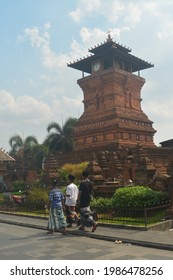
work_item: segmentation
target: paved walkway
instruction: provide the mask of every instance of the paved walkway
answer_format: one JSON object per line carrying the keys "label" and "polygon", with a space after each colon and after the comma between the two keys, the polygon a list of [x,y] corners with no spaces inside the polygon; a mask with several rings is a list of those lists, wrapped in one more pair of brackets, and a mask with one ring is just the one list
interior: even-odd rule
{"label": "paved walkway", "polygon": [[[141,246],[160,249],[169,250],[173,251],[173,229],[168,230],[164,231],[151,231],[140,229],[122,229],[118,228],[99,225],[97,229],[93,234],[90,230],[90,228],[87,228],[86,231],[82,232],[75,225],[69,230],[69,234],[74,235],[80,235],[88,237],[97,239],[110,241],[115,242],[120,241],[123,243]],[[36,218],[5,214],[0,213],[0,223],[5,223],[41,229],[46,230],[47,224],[47,219]]]}

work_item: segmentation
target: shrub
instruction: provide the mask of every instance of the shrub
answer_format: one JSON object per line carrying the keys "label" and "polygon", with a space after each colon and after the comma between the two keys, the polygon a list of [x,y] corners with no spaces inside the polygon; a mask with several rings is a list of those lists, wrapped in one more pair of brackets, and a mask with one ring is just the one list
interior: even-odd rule
{"label": "shrub", "polygon": [[20,189],[21,191],[25,190],[26,184],[26,182],[18,180],[14,182],[13,185],[13,190],[14,192],[18,192]]}
{"label": "shrub", "polygon": [[44,205],[48,203],[48,198],[49,190],[45,190],[41,188],[36,187],[32,187],[34,188],[30,189],[26,198],[26,204],[28,207],[32,207],[38,209],[43,209]]}
{"label": "shrub", "polygon": [[127,208],[129,207],[134,208],[138,208],[142,207],[159,205],[167,200],[167,195],[163,192],[155,191],[148,187],[140,186],[135,186],[133,187],[129,187],[119,188],[114,194],[112,199],[112,203],[114,207]]}
{"label": "shrub", "polygon": [[93,198],[93,200],[92,200],[90,205],[91,205],[92,208],[97,208],[97,207],[101,209],[108,208],[112,207],[112,199],[110,198],[100,197],[96,197],[98,198]]}
{"label": "shrub", "polygon": [[67,183],[68,176],[69,174],[73,174],[76,177],[75,182],[77,184],[78,184],[80,179],[81,179],[81,175],[82,173],[86,168],[88,164],[88,162],[81,162],[83,163],[73,164],[69,164],[69,163],[62,166],[62,167],[58,172],[58,174],[60,178],[63,183]]}

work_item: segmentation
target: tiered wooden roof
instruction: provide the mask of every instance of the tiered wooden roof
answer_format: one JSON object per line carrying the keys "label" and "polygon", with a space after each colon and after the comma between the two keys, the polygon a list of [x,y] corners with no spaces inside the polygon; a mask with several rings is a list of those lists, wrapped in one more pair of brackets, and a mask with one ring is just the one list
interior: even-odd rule
{"label": "tiered wooden roof", "polygon": [[131,69],[132,73],[138,71],[146,69],[152,67],[154,67],[154,64],[152,64],[137,57],[130,54],[131,50],[125,46],[113,41],[109,34],[107,40],[88,50],[91,54],[86,57],[84,57],[76,61],[70,62],[67,66],[77,69],[90,74],[92,73],[92,68],[91,70],[92,63],[96,60],[100,58],[103,58],[109,61],[113,57],[117,58],[121,60],[126,64],[128,65],[130,62],[131,66]]}

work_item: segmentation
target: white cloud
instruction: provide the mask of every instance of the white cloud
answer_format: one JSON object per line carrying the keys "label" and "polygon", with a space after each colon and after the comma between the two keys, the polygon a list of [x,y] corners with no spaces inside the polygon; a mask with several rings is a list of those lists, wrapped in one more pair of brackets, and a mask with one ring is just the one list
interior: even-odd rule
{"label": "white cloud", "polygon": [[81,106],[82,98],[81,97],[75,98],[70,98],[66,96],[64,96],[62,100],[63,100],[64,104],[69,106],[72,107],[75,105],[76,107],[80,107]]}
{"label": "white cloud", "polygon": [[[48,31],[48,27],[45,32],[41,33],[41,28],[36,27],[32,28],[27,28],[23,31],[23,35],[20,35],[19,41],[29,40],[32,47],[40,51],[40,58],[42,65],[46,68],[56,70],[64,68],[65,70],[67,63],[71,61],[79,58],[84,55],[88,54],[88,48],[98,41],[103,40],[107,37],[107,33],[99,28],[90,29],[86,27],[82,27],[80,30],[81,43],[73,39],[70,45],[70,50],[69,54],[57,54],[52,51],[50,44],[50,37]],[[123,27],[122,29],[116,28],[110,29],[112,35],[116,35],[118,38],[120,34],[125,28]],[[45,29],[45,26],[42,28]]]}
{"label": "white cloud", "polygon": [[77,9],[69,13],[69,14],[74,21],[77,22],[81,21],[82,15],[82,10],[79,8],[77,8]]}
{"label": "white cloud", "polygon": [[82,29],[81,27],[80,33],[81,39],[83,44],[85,45],[87,42],[87,45],[92,42],[94,42],[92,41],[98,42],[99,39],[100,41],[100,38],[105,38],[105,34],[106,35],[104,31],[98,28],[90,29],[89,29],[85,27],[83,27]]}
{"label": "white cloud", "polygon": [[141,20],[141,16],[143,12],[140,6],[139,6],[135,4],[129,4],[128,11],[127,15],[125,17],[125,21],[127,24],[128,25],[132,26],[136,26],[136,24],[138,24]]}
{"label": "white cloud", "polygon": [[[152,99],[148,97],[146,97],[144,103],[145,101],[144,111],[147,115],[150,120],[154,122],[153,125],[154,129],[158,130],[157,131],[154,138],[155,140],[156,145],[157,145],[162,141],[164,141],[168,139],[173,138],[172,132],[173,130],[173,123],[172,121],[173,117],[173,113],[172,109],[173,105],[173,100],[172,98],[166,99],[159,97],[161,96],[156,96]],[[155,92],[156,91],[152,92],[155,93]]]}
{"label": "white cloud", "polygon": [[119,17],[121,17],[123,13],[124,9],[125,8],[123,3],[121,2],[123,1],[110,1],[112,2],[105,1],[107,2],[103,2],[102,8],[101,12],[102,16],[106,17],[109,22],[112,23],[116,23],[118,21]]}
{"label": "white cloud", "polygon": [[24,41],[29,40],[32,47],[40,51],[42,65],[47,68],[51,69],[55,69],[61,67],[66,67],[66,64],[68,60],[69,60],[67,55],[63,54],[58,55],[54,52],[51,49],[50,44],[50,40],[49,29],[51,28],[51,24],[50,23],[46,23],[43,27],[43,28],[36,27],[30,28],[26,28],[20,36],[19,35],[18,41],[20,42]]}
{"label": "white cloud", "polygon": [[31,46],[36,48],[40,48],[44,45],[47,45],[49,43],[49,39],[48,32],[44,33],[41,37],[40,33],[39,28],[35,27],[33,28],[26,28],[23,33],[24,34],[19,37],[19,40],[24,40],[28,38],[30,39]]}
{"label": "white cloud", "polygon": [[[169,29],[170,33],[172,30],[172,25],[170,19],[173,13],[172,6],[172,0],[164,0],[166,1],[159,0],[155,1],[155,0],[148,1],[138,0],[139,1],[133,0],[128,0],[124,1],[120,0],[111,0],[107,1],[103,0],[79,0],[75,9],[68,14],[72,20],[79,23],[86,18],[91,17],[96,18],[101,17],[109,23],[115,24],[120,28],[129,28],[127,29],[135,28],[141,21],[141,23],[145,22],[148,16],[152,17],[152,24],[155,25],[155,20],[158,19],[159,23],[158,28],[160,27],[161,31],[157,33],[159,37],[162,38],[165,29],[167,35]],[[170,23],[164,25],[165,21]]]}
{"label": "white cloud", "polygon": [[170,100],[156,100],[148,102],[147,102],[146,106],[148,111],[151,111],[153,115],[160,119],[168,119],[168,120],[173,118],[173,109],[172,111],[173,105],[173,99],[168,99]]}
{"label": "white cloud", "polygon": [[79,0],[79,5],[76,9],[69,13],[69,16],[76,22],[80,22],[85,16],[96,12],[97,14],[101,6],[101,1],[99,0],[81,0],[80,2]]}
{"label": "white cloud", "polygon": [[70,117],[72,117],[79,118],[82,112],[83,112],[82,103],[82,92],[80,96],[79,94],[76,98],[70,98],[66,96],[63,96],[61,103],[61,112],[63,116],[64,121],[65,120]]}
{"label": "white cloud", "polygon": [[35,123],[41,123],[47,121],[45,120],[49,120],[52,115],[51,109],[50,108],[47,104],[32,97],[26,95],[18,97],[15,99],[12,95],[11,93],[2,90],[1,92],[0,90],[0,101],[1,99],[0,108],[0,120],[1,124],[10,123],[14,125],[16,122],[23,123],[30,123],[30,125],[34,124]]}
{"label": "white cloud", "polygon": [[45,138],[47,134],[46,128],[50,122],[55,121],[61,125],[63,117],[63,121],[70,117],[79,117],[80,113],[81,113],[82,95],[77,95],[76,98],[70,98],[63,95],[58,98],[56,92],[56,87],[54,87],[51,92],[47,92],[49,103],[46,103],[35,98],[27,95],[20,96],[16,98],[9,92],[2,90],[0,92],[0,115],[1,137],[1,145],[9,151],[8,145],[8,141],[13,135],[18,134],[25,138],[29,135],[34,135],[41,144]]}
{"label": "white cloud", "polygon": [[173,17],[170,21],[166,20],[163,24],[160,30],[157,34],[159,39],[162,41],[166,40],[169,41],[171,40],[173,44]]}
{"label": "white cloud", "polygon": [[0,113],[10,109],[10,108],[14,107],[15,103],[13,96],[8,92],[4,90],[0,90]]}
{"label": "white cloud", "polygon": [[[96,17],[101,16],[104,18],[106,18],[108,22],[115,23],[124,15],[124,12],[128,11],[128,7],[129,2],[128,0],[125,4],[120,0],[111,0],[107,1],[103,0],[80,0],[76,9],[70,12],[69,15],[75,22],[79,22],[83,20],[85,17],[92,16]],[[130,4],[131,6],[131,2],[130,0]],[[128,12],[126,13],[129,14]]]}

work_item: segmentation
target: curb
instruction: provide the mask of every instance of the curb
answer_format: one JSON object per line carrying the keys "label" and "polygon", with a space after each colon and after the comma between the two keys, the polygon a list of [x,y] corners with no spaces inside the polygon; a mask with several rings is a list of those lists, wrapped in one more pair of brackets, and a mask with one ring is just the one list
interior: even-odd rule
{"label": "curb", "polygon": [[[75,231],[69,231],[69,233],[70,235],[83,236],[95,239],[107,241],[116,243],[115,242],[116,240],[120,240],[122,244],[128,245],[132,245],[157,249],[173,251],[173,245],[150,242],[137,240],[121,238],[121,239],[118,237],[107,236],[103,235],[99,235],[95,233],[91,233]],[[12,224],[15,225],[25,227],[35,228],[36,229],[46,230],[48,229],[44,226],[42,226],[30,224],[19,222],[0,219],[0,223]]]}

